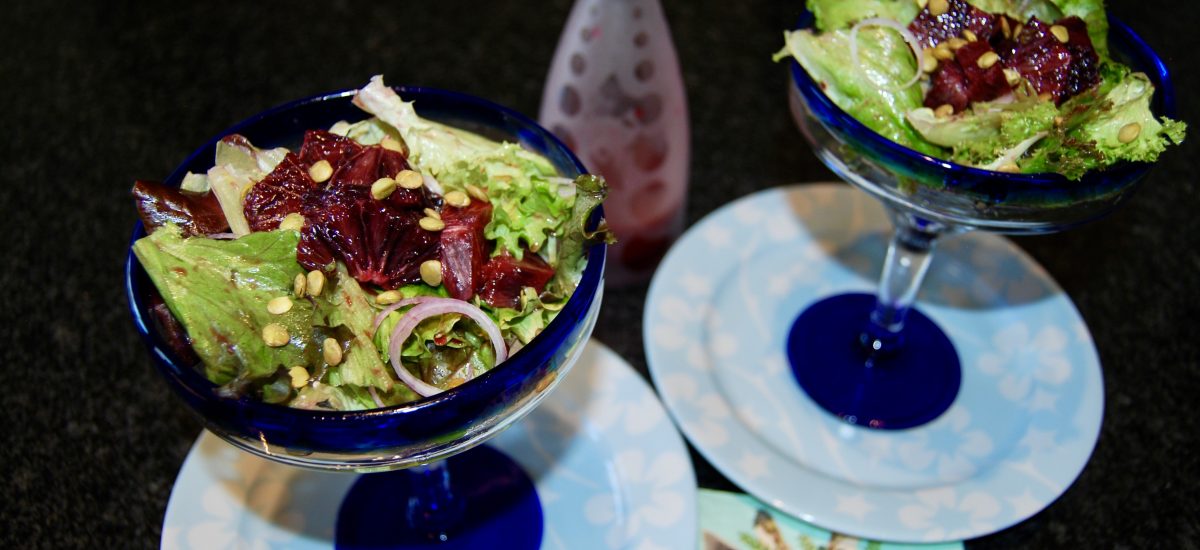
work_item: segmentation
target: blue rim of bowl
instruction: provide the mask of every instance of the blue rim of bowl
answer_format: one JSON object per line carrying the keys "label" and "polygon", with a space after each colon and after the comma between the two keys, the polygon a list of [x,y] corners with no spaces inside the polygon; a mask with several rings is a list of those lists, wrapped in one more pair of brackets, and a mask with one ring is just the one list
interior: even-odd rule
{"label": "blue rim of bowl", "polygon": [[[553,356],[559,342],[568,336],[575,324],[582,322],[601,287],[606,251],[603,243],[592,245],[587,251],[588,263],[574,292],[566,304],[540,334],[501,365],[462,385],[425,398],[395,406],[357,411],[314,411],[269,404],[246,397],[236,399],[217,396],[218,386],[207,379],[194,365],[183,364],[148,320],[149,298],[157,290],[150,284],[132,250],[132,244],[147,234],[140,220],[134,226],[125,263],[126,297],[138,332],[171,383],[191,397],[216,408],[265,413],[266,417],[293,416],[301,419],[328,422],[345,422],[418,413],[450,401],[460,395],[483,392],[486,386],[498,383],[501,390]],[[497,113],[525,128],[538,130],[536,137],[546,141],[546,149],[555,149],[563,153],[564,158],[579,175],[588,173],[584,165],[572,151],[552,133],[517,111],[481,98],[458,92],[426,87],[392,86],[402,96],[434,96],[450,102]],[[222,131],[188,156],[164,182],[177,186],[193,163],[213,149],[218,141],[228,135],[242,132],[265,120],[305,107],[352,98],[358,90],[351,89],[331,92],[289,102],[254,115]],[[589,228],[595,228],[604,215],[600,205],[588,221]],[[522,142],[530,136],[518,135]],[[368,118],[368,114],[362,111],[362,119]]]}
{"label": "blue rim of bowl", "polygon": [[[1117,187],[1133,180],[1146,172],[1153,163],[1137,162],[1121,162],[1103,170],[1090,171],[1080,180],[1074,181],[1055,173],[1015,174],[993,171],[962,165],[928,155],[889,140],[865,125],[835,104],[821,89],[819,85],[794,58],[791,62],[792,80],[809,104],[819,110],[819,118],[832,120],[853,138],[882,153],[888,162],[915,163],[926,168],[940,171],[949,177],[968,181],[1001,180],[1011,193],[1061,191],[1072,193],[1091,187],[1106,188],[1120,181]],[[1127,25],[1109,15],[1109,51],[1116,49],[1135,63],[1126,63],[1136,70],[1145,71],[1156,87],[1152,102],[1152,111],[1159,117],[1176,118],[1175,92],[1170,73],[1163,61],[1146,42]],[[806,9],[800,17],[794,30],[810,29],[815,23],[815,15]]]}

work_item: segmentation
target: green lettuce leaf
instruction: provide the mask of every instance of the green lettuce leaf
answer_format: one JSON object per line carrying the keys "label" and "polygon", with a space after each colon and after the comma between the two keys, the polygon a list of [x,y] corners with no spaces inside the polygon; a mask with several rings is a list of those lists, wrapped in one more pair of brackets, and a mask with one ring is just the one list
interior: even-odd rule
{"label": "green lettuce leaf", "polygon": [[[1184,122],[1156,118],[1149,107],[1154,87],[1144,74],[1109,68],[1106,72],[1104,85],[1079,95],[1063,103],[1060,109],[1061,123],[1033,147],[1020,163],[1023,172],[1057,172],[1071,179],[1079,179],[1089,170],[1105,167],[1117,161],[1154,162],[1170,143],[1181,144],[1187,131]],[[1136,137],[1125,144],[1120,139],[1122,129],[1135,123],[1138,128]]]}
{"label": "green lettuce leaf", "polygon": [[[204,364],[206,376],[216,384],[225,384],[236,379],[251,380],[271,377],[278,369],[311,363],[320,353],[320,343],[311,339],[314,309],[307,301],[295,300],[292,309],[282,316],[267,313],[266,303],[275,297],[291,295],[294,277],[303,271],[294,258],[299,236],[295,231],[258,232],[239,239],[222,241],[203,238],[184,238],[176,225],[166,225],[136,242],[132,248],[171,311],[190,335],[193,348]],[[268,323],[279,323],[287,329],[291,339],[287,345],[275,348],[265,345],[261,333]]]}
{"label": "green lettuce leaf", "polygon": [[807,9],[814,14],[818,30],[825,31],[844,29],[852,27],[856,22],[864,19],[877,17],[891,19],[906,25],[916,17],[920,10],[917,2],[910,0],[808,0]]}
{"label": "green lettuce leaf", "polygon": [[1048,0],[967,0],[970,4],[979,9],[989,13],[1004,13],[1022,22],[1026,21],[1031,17],[1036,17],[1043,21],[1053,22],[1063,17],[1063,12],[1055,3]]}
{"label": "green lettuce leaf", "polygon": [[563,180],[548,160],[513,143],[500,143],[466,131],[421,118],[416,112],[411,102],[405,102],[377,76],[355,96],[355,104],[378,118],[346,128],[347,134],[357,139],[376,140],[391,134],[387,127],[393,128],[409,151],[409,160],[417,169],[436,178],[443,192],[464,191],[471,185],[485,190],[493,207],[493,218],[485,229],[485,237],[497,242],[496,254],[503,250],[521,260],[526,248],[536,251],[546,246],[548,240],[561,233],[561,220],[566,218],[572,207],[568,181]]}
{"label": "green lettuce leaf", "polygon": [[[295,398],[289,402],[289,407],[312,410],[333,410],[348,411],[372,409],[378,407],[366,390],[354,386],[342,385],[322,384],[302,387]],[[396,404],[396,403],[385,403],[385,405]]]}
{"label": "green lettuce leaf", "polygon": [[544,329],[546,325],[553,317],[561,305],[557,309],[552,305],[550,309],[544,305],[534,289],[530,287],[526,287],[521,290],[520,301],[521,309],[500,307],[492,307],[485,304],[482,306],[496,322],[503,332],[514,334],[522,344],[527,344]]}
{"label": "green lettuce leaf", "polygon": [[1059,8],[1064,16],[1077,16],[1086,23],[1089,36],[1097,53],[1102,61],[1109,61],[1109,52],[1107,43],[1108,31],[1108,21],[1104,6],[1103,0],[1051,0]]}
{"label": "green lettuce leaf", "polygon": [[338,367],[338,382],[329,382],[335,385],[372,386],[384,391],[390,391],[395,383],[388,366],[383,363],[372,339],[373,324],[376,313],[371,300],[340,261],[337,265],[333,289],[317,300],[325,317],[325,324],[331,327],[344,326],[350,331],[342,362]]}
{"label": "green lettuce leaf", "polygon": [[217,142],[215,156],[215,165],[207,171],[206,182],[216,196],[233,234],[243,236],[250,232],[249,226],[244,214],[243,203],[245,192],[255,183],[263,179],[288,153],[287,148],[263,149],[257,148],[241,135],[231,135]]}
{"label": "green lettuce leaf", "polygon": [[556,307],[549,303],[557,300],[564,301],[572,294],[587,263],[586,250],[593,244],[602,242],[610,244],[617,242],[615,237],[602,220],[595,231],[588,231],[587,224],[595,209],[606,199],[608,191],[607,183],[602,177],[594,175],[582,175],[574,181],[574,201],[569,219],[564,222],[562,236],[556,243],[551,255],[551,264],[556,268],[555,275],[547,285],[543,297],[544,307]]}
{"label": "green lettuce leaf", "polygon": [[[465,381],[462,368],[469,361],[477,375],[495,367],[495,354],[490,341],[474,323],[469,321],[463,322],[462,315],[451,313],[427,318],[415,327],[401,351],[404,363],[414,374],[429,383],[444,389]],[[406,306],[390,313],[381,322],[373,337],[376,354],[385,362],[390,362],[389,339],[397,323],[414,306]],[[447,291],[441,286],[436,288],[421,284],[401,286],[398,290],[403,298],[422,296],[447,297]],[[396,384],[392,391],[411,392],[404,384]],[[490,307],[485,304],[480,306],[487,312],[492,312]],[[506,328],[501,324],[502,331]]]}
{"label": "green lettuce leaf", "polygon": [[918,69],[912,50],[897,32],[889,28],[869,27],[858,32],[858,63],[851,57],[850,30],[840,30],[815,35],[809,30],[785,32],[786,47],[775,55],[776,61],[791,55],[816,80],[834,103],[868,127],[894,142],[933,156],[945,156],[945,150],[926,140],[907,122],[905,114],[923,106],[921,87],[914,85],[902,88]]}
{"label": "green lettuce leaf", "polygon": [[465,191],[470,185],[486,190],[487,197],[493,208],[492,217],[484,232],[487,239],[496,241],[498,253],[502,250],[521,260],[526,249],[538,251],[545,247],[548,239],[562,234],[563,220],[568,219],[572,209],[571,182],[558,176],[553,166],[543,157],[530,153],[515,144],[504,144],[487,155],[460,162],[451,170],[444,172],[439,180],[445,191]]}
{"label": "green lettuce leaf", "polygon": [[384,84],[382,76],[376,75],[356,95],[353,101],[359,107],[375,116],[398,132],[408,150],[409,162],[415,165],[423,172],[440,178],[444,172],[453,168],[457,163],[470,160],[493,153],[501,145],[496,142],[475,134],[421,118],[416,112],[412,102],[403,101],[393,90]]}
{"label": "green lettuce leaf", "polygon": [[1059,113],[1053,102],[1040,100],[1036,97],[1025,97],[1008,103],[994,102],[980,102],[972,105],[971,109],[950,117],[938,118],[930,108],[923,108],[912,111],[906,115],[911,124],[926,139],[934,143],[953,150],[950,160],[960,164],[982,167],[993,170],[1008,162],[1013,162],[1053,128],[1055,119]]}

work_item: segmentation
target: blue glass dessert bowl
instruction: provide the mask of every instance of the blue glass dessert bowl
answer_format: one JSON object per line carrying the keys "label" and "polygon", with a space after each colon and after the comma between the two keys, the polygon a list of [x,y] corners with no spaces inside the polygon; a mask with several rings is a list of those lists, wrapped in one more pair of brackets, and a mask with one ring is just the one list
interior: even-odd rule
{"label": "blue glass dessert bowl", "polygon": [[[152,309],[159,303],[158,291],[132,252],[132,243],[147,234],[140,222],[134,230],[126,265],[126,289],[132,316],[154,363],[171,389],[204,421],[206,428],[239,448],[274,461],[316,469],[359,471],[383,471],[429,464],[473,448],[530,412],[570,370],[592,331],[600,306],[605,254],[604,244],[592,245],[587,252],[588,262],[576,289],[555,318],[525,346],[495,368],[455,388],[404,405],[361,411],[310,411],[269,404],[252,397],[224,397],[196,364],[177,354]],[[563,177],[573,178],[586,172],[580,161],[553,135],[519,113],[484,100],[459,93],[423,88],[394,88],[407,101],[413,101],[421,116],[498,140],[518,143],[548,159]],[[217,141],[234,132],[263,147],[296,146],[307,129],[328,128],[338,121],[360,121],[370,116],[351,103],[356,91],[350,90],[303,99],[263,112],[226,130],[189,156],[165,181],[176,186],[188,172],[202,173],[211,165]],[[598,208],[589,222],[594,228],[602,215]]]}
{"label": "blue glass dessert bowl", "polygon": [[[835,174],[884,203],[894,226],[877,294],[845,294],[822,299],[801,312],[788,333],[787,353],[798,384],[825,410],[853,424],[880,429],[903,429],[919,426],[938,418],[955,400],[963,377],[954,345],[936,323],[912,307],[939,237],[975,230],[1012,234],[1039,234],[1065,230],[1106,215],[1130,196],[1153,164],[1148,162],[1120,162],[1105,169],[1089,171],[1076,181],[1055,173],[1026,174],[994,171],[952,163],[895,143],[854,118],[827,96],[820,83],[793,59],[788,100],[796,123],[819,157]],[[1157,116],[1175,117],[1174,90],[1165,64],[1127,25],[1109,17],[1108,47],[1112,58],[1147,76],[1156,89],[1150,107]],[[796,28],[814,28],[814,15],[806,10]]]}

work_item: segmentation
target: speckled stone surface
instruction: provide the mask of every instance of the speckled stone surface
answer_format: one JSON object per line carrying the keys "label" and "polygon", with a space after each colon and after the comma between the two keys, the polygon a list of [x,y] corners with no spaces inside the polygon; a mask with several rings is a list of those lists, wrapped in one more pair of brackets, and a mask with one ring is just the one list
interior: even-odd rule
{"label": "speckled stone surface", "polygon": [[[137,2],[15,2],[7,4],[0,40],[0,183],[0,222],[5,268],[0,270],[0,410],[4,414],[0,461],[0,546],[16,548],[156,548],[163,514],[177,470],[202,426],[159,380],[132,327],[122,288],[122,266],[135,213],[127,192],[135,178],[161,178],[203,141],[238,120],[287,100],[361,84],[372,74],[385,73],[389,81],[462,90],[535,115],[546,70],[570,5],[566,2],[335,2],[208,2],[165,9]],[[1197,397],[1200,393],[1200,343],[1194,324],[1200,313],[1199,135],[1169,153],[1127,205],[1110,218],[1069,233],[1016,241],[1050,272],[1074,300],[1095,336],[1104,371],[1107,410],[1096,453],[1078,481],[1051,507],[1016,527],[968,543],[968,548],[1196,548],[1200,533]],[[689,224],[730,200],[770,186],[833,179],[810,151],[786,112],[786,67],[769,62],[801,2],[696,0],[665,3],[688,88],[693,136],[692,185],[688,208]],[[1175,71],[1183,120],[1200,123],[1199,9],[1189,2],[1114,1],[1110,9],[1144,35]],[[608,291],[595,334],[645,373],[641,326],[645,287]],[[699,483],[706,488],[737,489],[695,454]]]}

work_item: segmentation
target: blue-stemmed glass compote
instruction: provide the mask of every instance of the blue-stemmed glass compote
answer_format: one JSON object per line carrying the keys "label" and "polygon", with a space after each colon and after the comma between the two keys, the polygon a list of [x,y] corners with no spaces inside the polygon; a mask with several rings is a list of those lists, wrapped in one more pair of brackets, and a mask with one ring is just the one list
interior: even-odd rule
{"label": "blue-stemmed glass compote", "polygon": [[[877,295],[845,294],[829,297],[808,306],[796,319],[787,339],[787,354],[797,380],[810,397],[823,408],[853,424],[882,429],[903,429],[922,425],[940,416],[956,400],[962,376],[955,346],[938,325],[912,306],[939,238],[975,229],[1010,234],[1038,234],[1065,230],[1107,214],[1127,198],[1150,168],[1151,163],[1121,163],[1072,181],[1058,174],[1015,174],[968,167],[926,155],[886,139],[837,106],[801,66],[792,61],[789,97],[793,117],[821,160],[841,177],[884,203],[894,225]],[[1149,76],[1156,89],[1151,108],[1160,116],[1174,117],[1174,93],[1167,68],[1146,43],[1122,22],[1110,18],[1109,43],[1112,57]],[[812,28],[815,18],[806,11],[797,28]]]}
{"label": "blue-stemmed glass compote", "polygon": [[[337,547],[464,548],[505,540],[516,548],[537,548],[541,537],[542,514],[530,479],[503,453],[486,448],[469,451],[529,413],[569,371],[583,349],[595,323],[601,300],[605,247],[600,243],[588,249],[588,263],[574,294],[542,332],[501,365],[457,387],[404,405],[354,412],[303,410],[265,403],[250,397],[224,397],[195,364],[174,351],[154,311],[159,293],[130,249],[126,262],[126,291],[135,323],[156,365],[170,387],[203,419],[206,428],[241,449],[273,461],[313,469],[376,473],[361,477],[342,505],[336,536]],[[572,178],[586,172],[579,160],[553,135],[519,113],[476,97],[440,90],[398,87],[396,91],[426,118],[520,145],[546,157],[564,177]],[[300,100],[259,114],[230,128],[200,148],[172,173],[165,183],[177,186],[188,171],[202,173],[211,165],[217,141],[225,135],[240,133],[258,146],[296,146],[308,129],[327,128],[339,120],[356,121],[369,116],[351,103],[355,91],[344,91]],[[147,234],[140,222],[134,229],[133,242]],[[588,223],[599,224],[599,209]]]}

